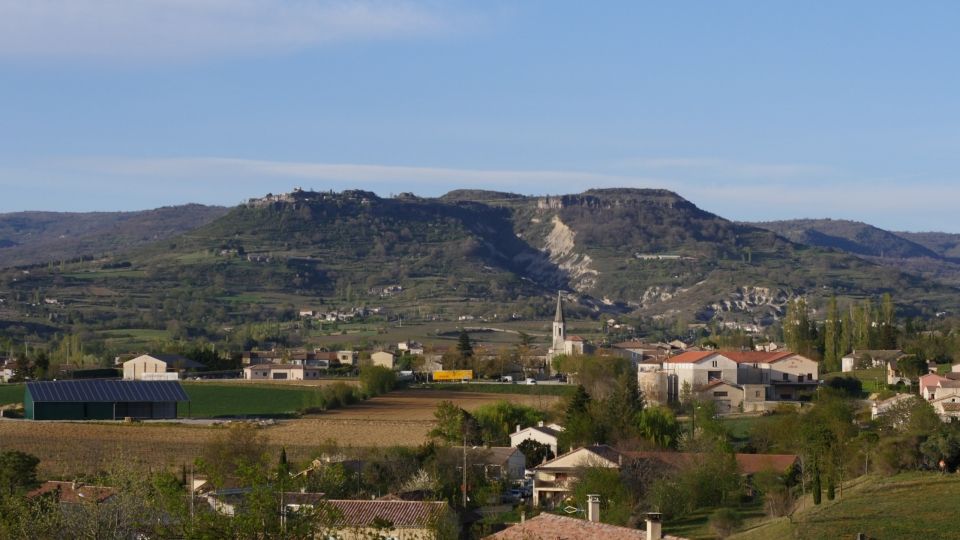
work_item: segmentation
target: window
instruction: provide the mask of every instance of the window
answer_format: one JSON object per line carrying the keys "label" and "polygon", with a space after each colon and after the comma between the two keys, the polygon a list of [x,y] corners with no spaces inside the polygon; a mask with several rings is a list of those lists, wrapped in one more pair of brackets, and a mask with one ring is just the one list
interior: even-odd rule
{"label": "window", "polygon": [[789,381],[789,375],[790,374],[784,373],[782,375],[782,380],[785,381]]}
{"label": "window", "polygon": [[811,373],[808,373],[807,376],[807,380],[811,382],[814,380]]}
{"label": "window", "polygon": [[715,359],[713,362],[712,360],[712,367],[718,367],[718,363]]}
{"label": "window", "polygon": [[760,391],[758,390],[756,391],[755,392],[755,397],[758,398],[760,397]]}
{"label": "window", "polygon": [[708,371],[708,380],[720,380],[722,377],[722,372],[720,371]]}
{"label": "window", "polygon": [[714,397],[726,397],[728,396],[728,392],[726,391],[717,391],[713,392],[713,394]]}

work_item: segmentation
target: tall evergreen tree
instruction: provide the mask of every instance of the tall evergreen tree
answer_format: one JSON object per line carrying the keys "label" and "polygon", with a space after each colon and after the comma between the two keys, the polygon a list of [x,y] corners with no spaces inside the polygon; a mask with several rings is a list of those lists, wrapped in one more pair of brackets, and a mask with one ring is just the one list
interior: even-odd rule
{"label": "tall evergreen tree", "polygon": [[829,372],[840,371],[841,346],[841,326],[840,315],[837,303],[836,297],[832,297],[828,305],[827,316],[824,326],[824,371]]}
{"label": "tall evergreen tree", "polygon": [[458,340],[457,349],[460,354],[462,358],[471,358],[474,352],[469,335],[464,328],[461,332]]}

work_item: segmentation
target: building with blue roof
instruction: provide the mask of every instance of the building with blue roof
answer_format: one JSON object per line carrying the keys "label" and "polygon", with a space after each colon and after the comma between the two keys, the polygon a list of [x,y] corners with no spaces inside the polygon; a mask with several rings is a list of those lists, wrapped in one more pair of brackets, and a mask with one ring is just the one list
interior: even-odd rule
{"label": "building with blue roof", "polygon": [[178,381],[82,380],[62,381],[33,381],[26,384],[24,403],[25,418],[36,420],[112,420],[128,418],[139,419],[173,419],[177,417],[177,403],[188,402],[189,398]]}

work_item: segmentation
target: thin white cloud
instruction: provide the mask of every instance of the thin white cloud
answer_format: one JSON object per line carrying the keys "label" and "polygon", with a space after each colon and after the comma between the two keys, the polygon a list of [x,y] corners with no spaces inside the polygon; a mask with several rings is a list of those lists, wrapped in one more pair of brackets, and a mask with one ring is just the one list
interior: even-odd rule
{"label": "thin white cloud", "polygon": [[[26,188],[35,191],[34,202],[0,205],[0,212],[27,209],[76,209],[77,200],[109,202],[109,206],[85,209],[131,209],[189,202],[232,204],[270,192],[286,192],[296,186],[319,190],[366,189],[382,195],[409,191],[424,196],[435,196],[457,188],[491,189],[530,195],[578,193],[591,188],[618,187],[670,189],[708,211],[732,220],[753,221],[816,217],[860,220],[889,230],[934,230],[960,232],[953,218],[955,201],[960,200],[960,186],[954,182],[930,180],[908,184],[894,180],[865,180],[848,177],[833,181],[817,183],[747,179],[736,181],[707,181],[666,176],[656,177],[588,171],[554,170],[490,170],[457,168],[279,161],[213,157],[159,158],[92,157],[52,160],[27,166],[20,170],[0,170],[0,187],[26,195]],[[61,196],[63,203],[51,208],[56,196]]]}
{"label": "thin white cloud", "polygon": [[563,193],[595,187],[634,186],[656,187],[664,183],[662,179],[629,177],[592,172],[548,170],[487,170],[454,168],[274,161],[228,158],[200,157],[195,158],[141,159],[117,158],[92,158],[64,161],[63,165],[84,169],[90,172],[124,176],[179,178],[191,178],[197,181],[215,181],[219,179],[258,178],[284,178],[294,181],[332,182],[340,185],[349,184],[361,188],[375,186],[396,187],[395,192],[425,190],[434,193],[454,186],[493,189],[514,189],[520,192],[528,192],[532,189],[542,192],[545,187],[555,193]]}
{"label": "thin white cloud", "polygon": [[437,34],[450,31],[458,23],[448,10],[397,0],[108,0],[0,0],[0,58],[17,59],[189,59],[246,54],[265,54],[298,50],[337,41],[388,39]]}
{"label": "thin white cloud", "polygon": [[742,179],[788,179],[801,177],[822,176],[835,172],[833,168],[821,165],[797,163],[755,163],[713,158],[691,158],[683,157],[673,158],[651,157],[649,158],[631,158],[618,161],[616,165],[621,168],[645,171],[655,171],[705,175],[711,178],[724,177]]}

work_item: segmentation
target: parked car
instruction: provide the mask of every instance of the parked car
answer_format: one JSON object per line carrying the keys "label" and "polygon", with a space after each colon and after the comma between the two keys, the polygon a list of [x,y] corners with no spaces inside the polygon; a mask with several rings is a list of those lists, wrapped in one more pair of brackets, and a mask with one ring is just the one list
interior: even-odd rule
{"label": "parked car", "polygon": [[525,383],[529,385],[533,385],[537,384],[537,382],[535,378],[526,378]]}
{"label": "parked car", "polygon": [[512,376],[504,376],[501,378],[501,382],[512,383],[514,382],[514,380]]}

